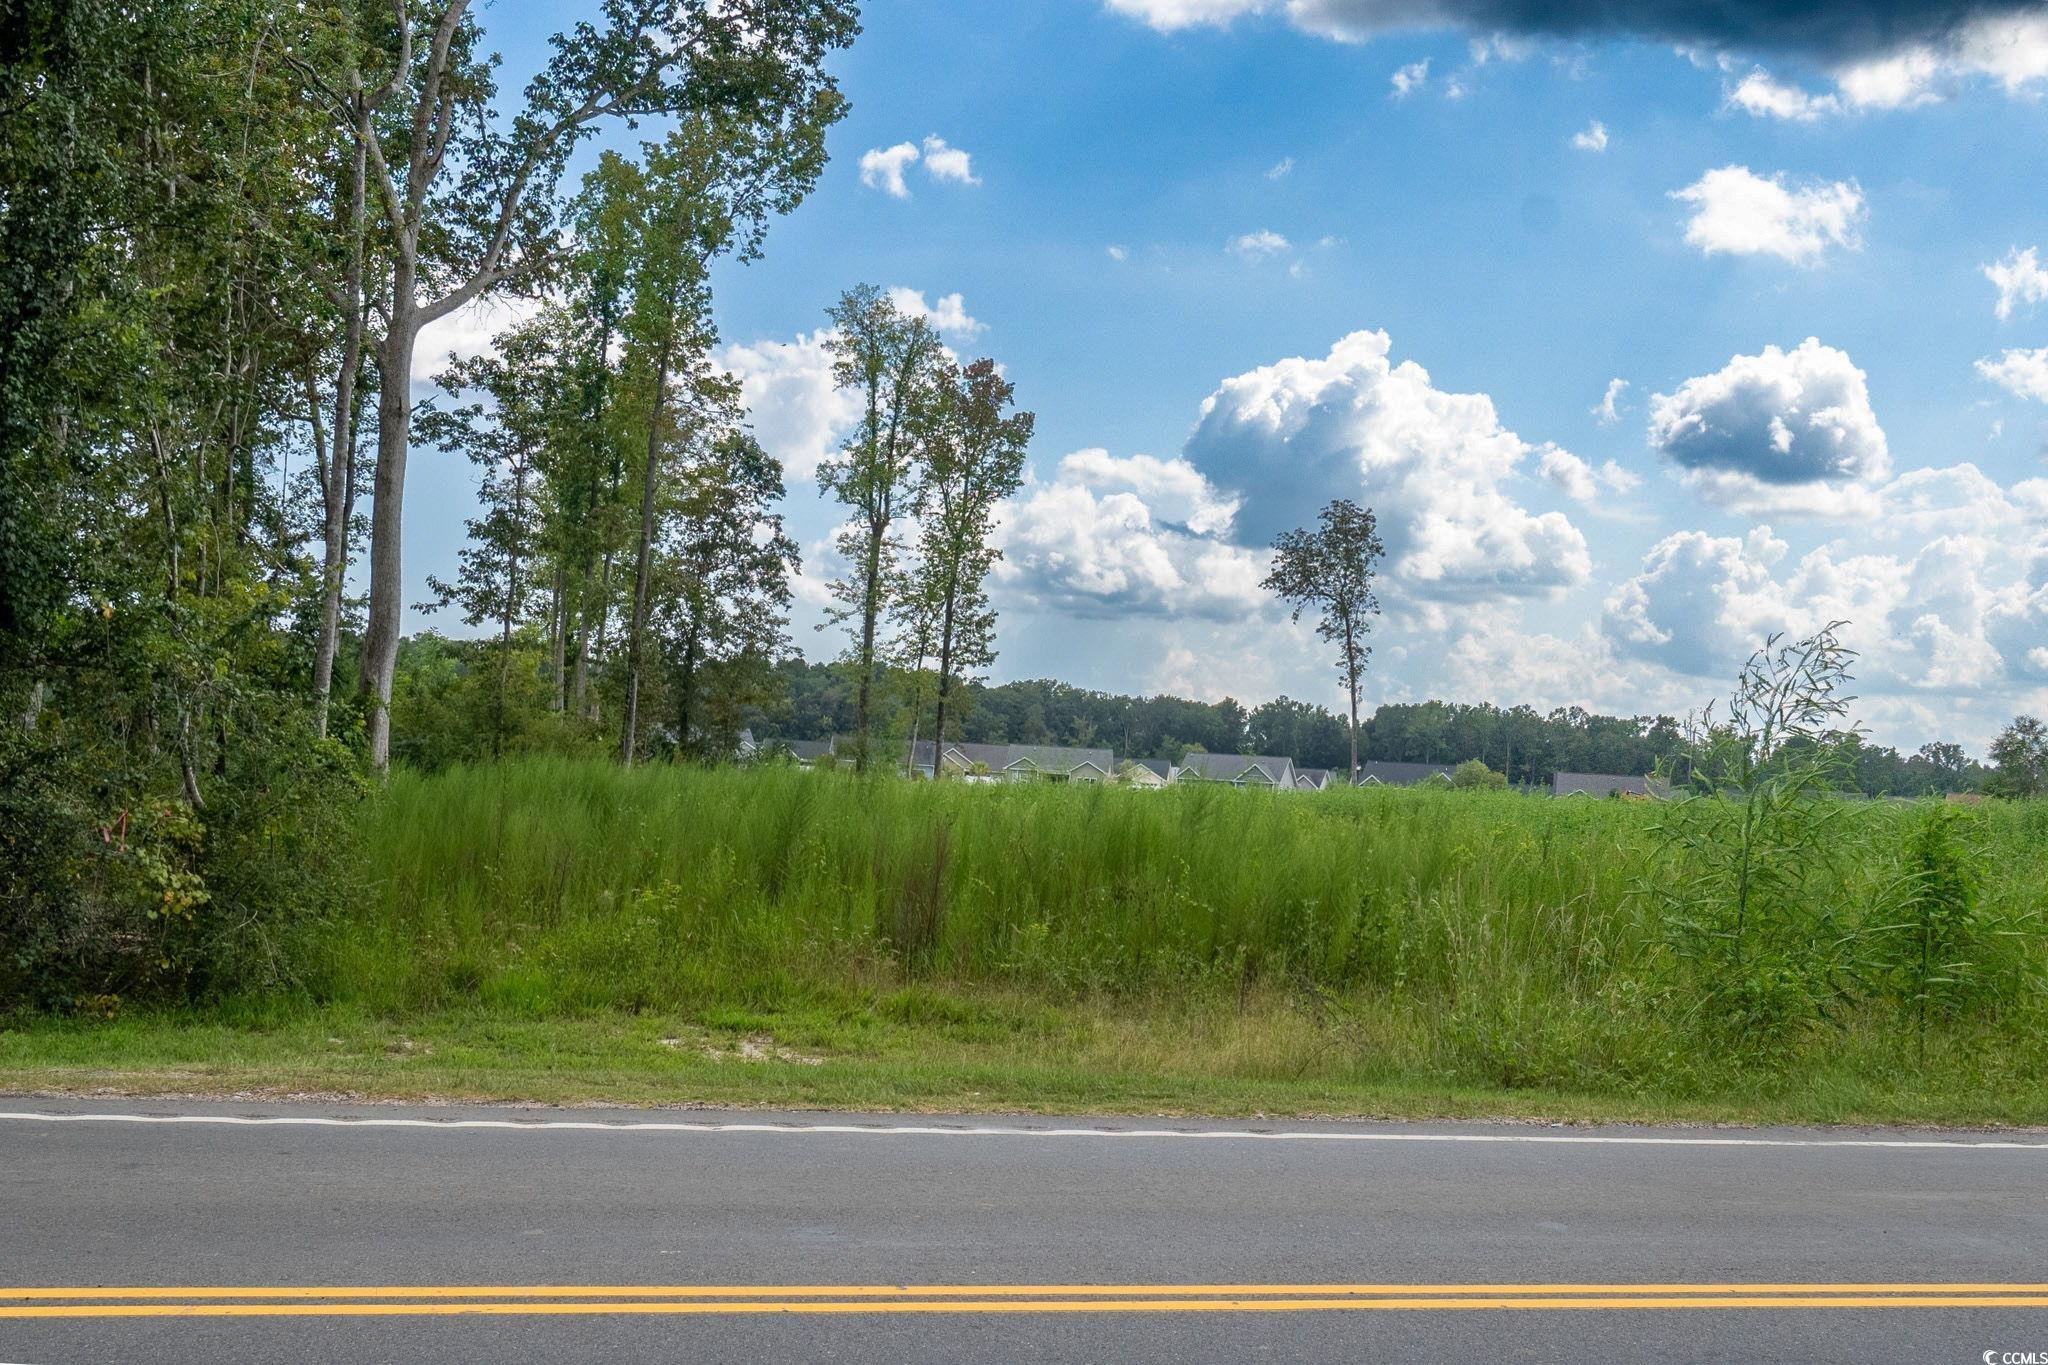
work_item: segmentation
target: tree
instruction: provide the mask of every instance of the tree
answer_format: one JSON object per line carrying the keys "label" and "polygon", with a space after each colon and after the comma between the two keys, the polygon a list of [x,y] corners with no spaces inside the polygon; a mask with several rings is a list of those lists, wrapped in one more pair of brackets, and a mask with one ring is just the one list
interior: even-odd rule
{"label": "tree", "polygon": [[704,457],[686,468],[655,573],[661,602],[656,618],[666,660],[678,751],[704,753],[701,736],[723,728],[699,722],[706,696],[705,673],[722,671],[727,714],[773,688],[766,662],[784,646],[790,575],[798,566],[798,550],[776,509],[784,494],[782,467],[749,433],[729,432],[711,442]]}
{"label": "tree", "polygon": [[[995,617],[985,589],[985,580],[1000,552],[990,541],[994,508],[1021,486],[1023,466],[1036,417],[1030,412],[1005,413],[1014,400],[1014,387],[986,357],[963,367],[944,364],[937,379],[916,506],[921,530],[917,576],[923,585],[920,596],[931,604],[938,669],[934,742],[945,744],[947,713],[956,677],[978,673],[994,662],[993,634]],[[941,776],[943,765],[934,760],[934,778]]]}
{"label": "tree", "polygon": [[454,364],[437,381],[447,395],[481,394],[491,399],[489,409],[478,399],[456,409],[430,408],[421,419],[421,431],[445,450],[463,452],[479,470],[478,492],[484,515],[466,522],[470,542],[461,549],[457,582],[427,579],[441,606],[459,605],[467,625],[498,624],[498,655],[491,727],[491,756],[501,756],[508,725],[508,702],[515,630],[526,618],[533,562],[541,547],[534,510],[539,484],[538,457],[548,437],[550,409],[554,401],[553,345],[558,332],[557,319],[545,314],[498,337],[499,355],[477,357]]}
{"label": "tree", "polygon": [[370,543],[370,594],[362,686],[369,713],[369,758],[380,771],[389,763],[389,701],[402,617],[401,526],[411,423],[410,373],[418,335],[425,326],[498,289],[539,281],[558,251],[555,191],[570,155],[600,120],[704,112],[778,136],[837,120],[844,106],[822,64],[827,53],[850,42],[857,25],[848,0],[604,0],[602,27],[584,23],[555,38],[549,63],[527,88],[523,110],[506,124],[492,115],[494,61],[478,55],[479,32],[467,0],[444,0],[432,7],[395,0],[387,37],[373,53],[379,64],[348,62],[340,72],[306,71],[309,81],[364,151],[381,220],[381,330],[372,349],[379,376],[378,446]]}
{"label": "tree", "polygon": [[853,624],[852,663],[856,674],[855,767],[864,772],[869,767],[878,648],[877,634],[898,569],[897,523],[914,499],[918,431],[942,348],[926,319],[906,316],[877,288],[863,284],[847,292],[829,313],[836,332],[831,342],[836,384],[859,394],[863,414],[836,459],[819,468],[819,483],[850,509],[854,518],[835,541],[848,566],[831,587],[838,604],[832,619]]}
{"label": "tree", "polygon": [[1451,786],[1463,790],[1493,790],[1506,788],[1507,778],[1503,773],[1492,770],[1482,760],[1468,759],[1456,765],[1450,779]]}
{"label": "tree", "polygon": [[1997,771],[1985,782],[1984,789],[1989,794],[2014,798],[2048,796],[2048,725],[2034,716],[2020,715],[1999,734],[1988,753]]}
{"label": "tree", "polygon": [[1371,648],[1364,642],[1379,606],[1373,587],[1378,562],[1384,551],[1372,512],[1344,499],[1333,500],[1319,514],[1319,528],[1289,530],[1275,540],[1273,567],[1261,586],[1293,604],[1291,619],[1298,622],[1304,610],[1314,606],[1320,613],[1316,634],[1338,647],[1337,669],[1344,680],[1349,705],[1350,781],[1356,785],[1359,764],[1358,745],[1360,682]]}

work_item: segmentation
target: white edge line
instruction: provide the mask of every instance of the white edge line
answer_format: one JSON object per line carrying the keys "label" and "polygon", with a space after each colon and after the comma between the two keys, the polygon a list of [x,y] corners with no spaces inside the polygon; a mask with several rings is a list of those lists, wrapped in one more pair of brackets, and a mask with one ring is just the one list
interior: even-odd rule
{"label": "white edge line", "polygon": [[719,1134],[735,1133],[903,1136],[1137,1139],[1241,1139],[1322,1142],[1427,1142],[1491,1144],[1805,1148],[1857,1148],[2048,1152],[2048,1143],[2004,1140],[1797,1138],[1518,1133],[1425,1133],[1293,1130],[1281,1131],[1182,1129],[1036,1128],[992,1125],[885,1125],[734,1122],[459,1119],[203,1114],[137,1114],[0,1111],[0,1121],[269,1127],[282,1126],[373,1129],[466,1130]]}

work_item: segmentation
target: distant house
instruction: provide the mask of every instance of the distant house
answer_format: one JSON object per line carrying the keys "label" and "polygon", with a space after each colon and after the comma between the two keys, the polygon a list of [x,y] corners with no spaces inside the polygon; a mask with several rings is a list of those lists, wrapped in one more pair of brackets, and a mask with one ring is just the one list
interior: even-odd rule
{"label": "distant house", "polygon": [[1219,782],[1239,786],[1257,786],[1291,790],[1295,788],[1295,769],[1291,758],[1253,755],[1217,754],[1196,752],[1187,754],[1173,772],[1173,781]]}
{"label": "distant house", "polygon": [[1358,786],[1413,786],[1439,779],[1447,784],[1453,772],[1450,766],[1422,763],[1370,761],[1359,764]]}
{"label": "distant house", "polygon": [[784,759],[805,767],[833,767],[836,740],[803,740],[776,738],[759,740],[755,747],[755,757],[765,760]]}
{"label": "distant house", "polygon": [[1654,785],[1648,778],[1622,775],[1557,772],[1553,779],[1553,795],[1560,797],[1571,796],[1647,798],[1666,795],[1668,790],[1661,785]]}
{"label": "distant house", "polygon": [[1328,788],[1333,778],[1332,772],[1326,769],[1312,768],[1296,768],[1295,773],[1294,785],[1297,790],[1321,791]]}
{"label": "distant house", "polygon": [[914,775],[932,777],[935,759],[944,763],[946,775],[1007,781],[1104,782],[1114,775],[1114,759],[1110,750],[1056,746],[949,742],[940,751],[931,741],[921,741],[914,745],[909,766]]}
{"label": "distant house", "polygon": [[1119,766],[1117,773],[1118,780],[1134,788],[1153,789],[1163,788],[1172,780],[1173,766],[1164,759],[1129,759]]}
{"label": "distant house", "polygon": [[761,756],[761,746],[756,740],[751,728],[745,728],[739,733],[735,756],[741,763],[750,762]]}

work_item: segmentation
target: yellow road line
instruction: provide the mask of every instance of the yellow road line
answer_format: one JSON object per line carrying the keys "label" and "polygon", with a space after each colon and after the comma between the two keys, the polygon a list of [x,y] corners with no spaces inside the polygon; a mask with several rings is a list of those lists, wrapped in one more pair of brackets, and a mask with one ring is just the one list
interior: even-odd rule
{"label": "yellow road line", "polygon": [[1019,1297],[1346,1296],[1688,1295],[1737,1296],[1940,1294],[2048,1295],[2048,1283],[1736,1283],[1312,1284],[770,1285],[646,1285],[220,1286],[0,1287],[0,1300],[335,1299],[671,1298],[720,1299]]}
{"label": "yellow road line", "polygon": [[1461,1297],[1140,1299],[997,1299],[922,1301],[818,1301],[670,1302],[626,1301],[441,1303],[437,1302],[229,1304],[52,1304],[0,1307],[0,1319],[100,1318],[598,1315],[951,1314],[1380,1311],[1510,1309],[1565,1310],[1980,1308],[2048,1308],[2048,1296],[1957,1295],[1838,1295],[1812,1296],[1752,1295],[1702,1298],[1653,1295],[1606,1297]]}

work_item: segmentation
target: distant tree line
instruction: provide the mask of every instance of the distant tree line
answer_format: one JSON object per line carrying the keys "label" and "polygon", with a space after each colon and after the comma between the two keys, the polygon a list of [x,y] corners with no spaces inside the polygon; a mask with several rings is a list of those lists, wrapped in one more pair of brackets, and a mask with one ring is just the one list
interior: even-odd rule
{"label": "distant tree line", "polygon": [[[1111,748],[1120,756],[1178,760],[1190,751],[1275,754],[1308,766],[1344,771],[1350,758],[1346,718],[1320,705],[1283,696],[1250,708],[1230,697],[1210,704],[1169,695],[1123,696],[1041,679],[965,687],[965,715],[948,735],[965,741],[1053,744]],[[1681,761],[1689,749],[1685,726],[1674,716],[1614,717],[1566,706],[1543,714],[1530,707],[1432,702],[1383,704],[1359,726],[1361,760],[1454,764],[1474,758],[1519,786],[1546,786],[1557,771],[1645,775],[1662,763]],[[1909,755],[1853,736],[1844,741],[1855,786],[1866,794],[1910,796],[1980,789],[1994,773],[1954,743],[1928,743]],[[813,740],[850,732],[854,715],[847,676],[841,668],[791,659],[774,669],[786,699],[757,716],[762,732]],[[902,702],[891,720],[897,734],[909,735],[908,702]]]}

